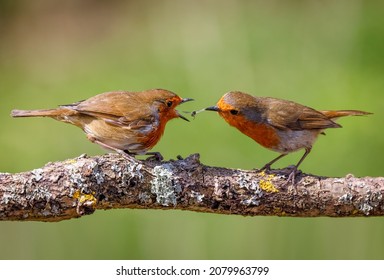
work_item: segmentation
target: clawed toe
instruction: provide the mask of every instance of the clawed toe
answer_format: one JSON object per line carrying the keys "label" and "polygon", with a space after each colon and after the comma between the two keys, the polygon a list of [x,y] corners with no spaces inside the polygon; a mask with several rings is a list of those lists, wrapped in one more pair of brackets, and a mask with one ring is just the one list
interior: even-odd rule
{"label": "clawed toe", "polygon": [[162,155],[160,154],[162,153],[156,152],[147,152],[146,155],[152,155],[145,160],[149,160],[162,161],[164,159]]}
{"label": "clawed toe", "polygon": [[263,166],[260,170],[261,171],[265,171],[269,172],[271,169],[271,165],[269,164],[267,164]]}
{"label": "clawed toe", "polygon": [[296,175],[300,174],[302,172],[296,168],[298,167],[296,166],[294,166],[292,170],[289,174],[285,185],[287,186],[287,185],[291,184],[293,187],[296,183]]}

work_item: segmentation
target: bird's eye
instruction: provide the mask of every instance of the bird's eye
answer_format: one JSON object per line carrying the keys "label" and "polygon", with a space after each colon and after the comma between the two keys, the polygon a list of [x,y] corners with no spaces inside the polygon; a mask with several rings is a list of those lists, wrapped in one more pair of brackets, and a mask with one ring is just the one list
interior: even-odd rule
{"label": "bird's eye", "polygon": [[166,103],[168,107],[171,107],[173,103],[172,101],[169,101]]}
{"label": "bird's eye", "polygon": [[237,115],[239,111],[237,110],[232,109],[231,111],[230,109],[230,113],[233,115]]}

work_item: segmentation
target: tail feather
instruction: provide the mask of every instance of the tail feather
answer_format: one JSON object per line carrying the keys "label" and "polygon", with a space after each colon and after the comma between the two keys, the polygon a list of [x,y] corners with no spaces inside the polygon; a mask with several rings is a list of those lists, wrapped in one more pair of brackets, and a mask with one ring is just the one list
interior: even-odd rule
{"label": "tail feather", "polygon": [[11,111],[11,116],[14,117],[53,117],[63,115],[68,115],[68,112],[66,111],[70,111],[70,110],[63,108],[60,108],[56,109],[52,109],[32,110],[18,110],[16,109]]}
{"label": "tail feather", "polygon": [[330,119],[332,119],[347,116],[361,116],[371,114],[373,113],[363,111],[355,110],[329,110],[327,111],[319,111]]}

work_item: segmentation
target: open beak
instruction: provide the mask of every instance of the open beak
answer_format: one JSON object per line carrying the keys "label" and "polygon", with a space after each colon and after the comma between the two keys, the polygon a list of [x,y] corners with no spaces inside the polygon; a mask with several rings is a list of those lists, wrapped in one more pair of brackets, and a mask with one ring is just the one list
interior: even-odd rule
{"label": "open beak", "polygon": [[189,120],[178,112],[177,113],[178,117],[184,120],[189,122]]}
{"label": "open beak", "polygon": [[194,101],[194,99],[190,98],[183,98],[180,103],[180,104],[190,101]]}
{"label": "open beak", "polygon": [[215,111],[218,112],[219,110],[220,109],[216,106],[213,106],[205,108],[205,110],[211,111]]}
{"label": "open beak", "polygon": [[[189,101],[194,101],[194,99],[190,98],[183,98],[180,103],[181,104],[182,104]],[[177,111],[177,113],[178,117],[179,117],[184,120],[189,122],[189,120],[185,117],[182,115]]]}

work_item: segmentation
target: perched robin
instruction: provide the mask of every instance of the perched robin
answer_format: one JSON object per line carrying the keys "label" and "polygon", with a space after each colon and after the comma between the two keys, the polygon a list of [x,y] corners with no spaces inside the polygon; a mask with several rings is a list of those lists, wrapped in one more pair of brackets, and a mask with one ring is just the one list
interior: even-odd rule
{"label": "perched robin", "polygon": [[60,106],[56,109],[38,110],[12,110],[11,117],[49,117],[63,122],[72,124],[82,129],[90,141],[99,145],[107,149],[112,150],[124,155],[135,155],[140,154],[155,155],[158,159],[162,159],[161,153],[155,152],[148,152],[160,139],[163,133],[167,122],[170,120],[178,117],[189,121],[175,109],[179,104],[193,100],[189,98],[182,99],[174,93],[163,89],[155,89],[139,92],[118,91],[102,93],[86,100],[71,104]]}
{"label": "perched robin", "polygon": [[334,122],[335,118],[346,116],[358,116],[371,114],[367,112],[354,110],[319,111],[294,102],[275,98],[265,97],[257,97],[236,91],[226,93],[218,102],[217,105],[202,110],[216,111],[229,124],[235,127],[243,133],[251,138],[264,147],[280,153],[280,155],[265,165],[262,169],[269,170],[272,164],[290,153],[301,149],[305,149],[305,153],[294,167],[287,180],[294,183],[296,174],[299,166],[310,152],[313,144],[317,138],[319,134],[324,134],[323,130],[329,128],[339,128],[342,126]]}

